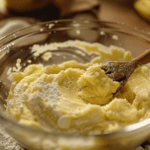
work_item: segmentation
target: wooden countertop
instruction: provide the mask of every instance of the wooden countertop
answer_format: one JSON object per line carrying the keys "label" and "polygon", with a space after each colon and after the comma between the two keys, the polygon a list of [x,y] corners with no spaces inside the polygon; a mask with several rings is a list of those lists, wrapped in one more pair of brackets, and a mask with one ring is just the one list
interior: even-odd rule
{"label": "wooden countertop", "polygon": [[135,10],[133,6],[134,0],[100,0],[101,6],[101,8],[99,14],[100,20],[105,21],[109,21],[113,22],[124,23],[144,30],[149,32],[150,30],[150,22],[147,21],[140,16]]}

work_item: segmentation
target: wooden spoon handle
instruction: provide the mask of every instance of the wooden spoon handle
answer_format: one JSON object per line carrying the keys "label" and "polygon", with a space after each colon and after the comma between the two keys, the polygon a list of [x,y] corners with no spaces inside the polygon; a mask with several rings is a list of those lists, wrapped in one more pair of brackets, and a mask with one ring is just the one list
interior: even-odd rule
{"label": "wooden spoon handle", "polygon": [[136,61],[138,65],[141,65],[146,64],[150,62],[150,50],[145,51],[142,55],[141,55],[134,60]]}

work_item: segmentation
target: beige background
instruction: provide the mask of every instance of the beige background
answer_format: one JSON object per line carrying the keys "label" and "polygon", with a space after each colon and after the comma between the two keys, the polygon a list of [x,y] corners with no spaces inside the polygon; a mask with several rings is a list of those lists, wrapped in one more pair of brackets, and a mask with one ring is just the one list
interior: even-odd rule
{"label": "beige background", "polygon": [[133,26],[135,26],[141,29],[145,30],[149,32],[150,30],[150,22],[147,21],[142,18],[135,10],[133,6],[134,0],[100,0],[101,6],[101,8],[99,14],[100,20],[105,21],[109,21],[123,23]]}

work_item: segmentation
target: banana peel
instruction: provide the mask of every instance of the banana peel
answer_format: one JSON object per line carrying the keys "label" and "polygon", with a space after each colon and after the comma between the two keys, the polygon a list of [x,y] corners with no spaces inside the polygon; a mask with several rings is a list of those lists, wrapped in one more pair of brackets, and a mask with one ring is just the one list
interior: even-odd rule
{"label": "banana peel", "polygon": [[150,21],[150,0],[136,0],[134,3],[134,7],[135,9],[138,13],[140,15],[147,20]]}

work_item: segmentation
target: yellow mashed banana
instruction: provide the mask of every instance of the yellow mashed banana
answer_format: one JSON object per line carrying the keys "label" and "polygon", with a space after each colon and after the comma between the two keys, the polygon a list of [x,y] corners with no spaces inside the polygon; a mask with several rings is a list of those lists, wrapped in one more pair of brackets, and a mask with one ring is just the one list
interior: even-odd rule
{"label": "yellow mashed banana", "polygon": [[72,46],[80,48],[90,55],[90,54],[94,53],[100,56],[93,58],[91,62],[84,64],[74,60],[52,65],[44,66],[41,64],[29,64],[24,71],[12,72],[9,78],[12,82],[12,84],[7,101],[6,111],[9,116],[17,121],[21,124],[39,129],[64,133],[83,134],[97,134],[105,132],[112,132],[120,129],[128,125],[142,121],[150,117],[150,108],[149,110],[150,102],[150,80],[148,72],[148,65],[145,65],[136,69],[125,86],[117,97],[113,98],[112,92],[113,94],[119,86],[121,84],[110,79],[101,68],[101,63],[108,61],[131,61],[131,53],[115,46],[105,48],[99,44],[89,44],[85,42],[77,41],[69,41],[64,43],[55,43],[50,45],[40,46],[35,45],[32,49],[37,50],[36,55],[48,48],[55,47],[59,47]]}

